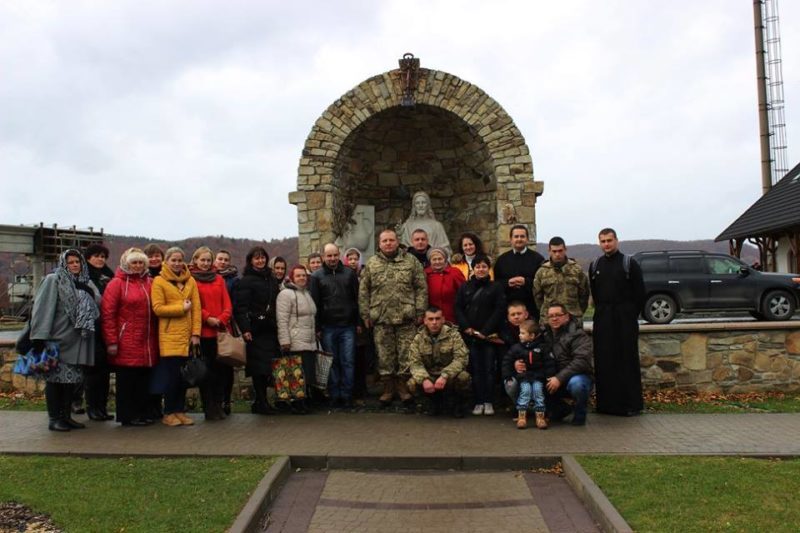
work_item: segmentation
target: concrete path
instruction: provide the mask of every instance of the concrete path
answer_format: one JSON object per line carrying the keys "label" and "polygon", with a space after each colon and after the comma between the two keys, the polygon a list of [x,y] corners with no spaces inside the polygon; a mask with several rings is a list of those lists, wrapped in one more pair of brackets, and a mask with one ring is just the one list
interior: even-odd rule
{"label": "concrete path", "polygon": [[267,455],[362,457],[510,457],[571,454],[717,454],[783,456],[800,455],[800,414],[646,414],[632,419],[591,414],[584,428],[554,423],[549,430],[517,430],[508,416],[470,417],[460,420],[413,415],[370,413],[315,414],[307,416],[235,414],[225,421],[204,422],[201,415],[193,414],[195,426],[171,428],[158,424],[146,428],[122,427],[112,422],[86,422],[89,429],[60,433],[47,431],[45,413],[0,411],[0,453],[45,453],[138,455]]}

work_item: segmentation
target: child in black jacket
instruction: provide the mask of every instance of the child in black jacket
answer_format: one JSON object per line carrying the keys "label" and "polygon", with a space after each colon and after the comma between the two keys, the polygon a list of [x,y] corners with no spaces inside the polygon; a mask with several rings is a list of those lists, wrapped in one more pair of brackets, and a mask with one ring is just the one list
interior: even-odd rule
{"label": "child in black jacket", "polygon": [[535,320],[527,320],[520,325],[519,342],[510,348],[502,361],[502,375],[507,387],[512,386],[515,379],[519,385],[519,392],[516,402],[518,412],[517,429],[525,429],[527,425],[527,409],[529,404],[533,399],[536,421],[536,427],[540,429],[547,429],[547,422],[545,418],[545,406],[544,393],[546,380],[557,373],[556,362],[549,345],[542,336],[538,335],[539,326]]}

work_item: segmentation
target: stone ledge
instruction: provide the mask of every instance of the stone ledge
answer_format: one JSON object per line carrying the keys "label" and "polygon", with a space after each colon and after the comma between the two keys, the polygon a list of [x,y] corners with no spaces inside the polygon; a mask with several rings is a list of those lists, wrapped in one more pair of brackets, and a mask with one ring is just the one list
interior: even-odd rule
{"label": "stone ledge", "polygon": [[[800,329],[800,320],[794,320],[790,321],[777,321],[719,322],[680,324],[666,324],[662,325],[648,324],[640,324],[639,333],[654,333],[658,332],[669,333],[694,332],[715,331],[742,331],[765,330],[779,330]],[[584,330],[591,334],[594,324],[588,323],[584,326]]]}

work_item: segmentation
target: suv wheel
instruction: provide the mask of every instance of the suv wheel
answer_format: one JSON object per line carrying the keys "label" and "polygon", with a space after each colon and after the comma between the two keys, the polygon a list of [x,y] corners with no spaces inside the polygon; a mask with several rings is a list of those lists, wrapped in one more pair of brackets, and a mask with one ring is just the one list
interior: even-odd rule
{"label": "suv wheel", "polygon": [[643,310],[644,317],[648,322],[656,324],[667,324],[673,320],[677,311],[677,306],[675,301],[672,297],[665,294],[655,294],[647,299]]}
{"label": "suv wheel", "polygon": [[774,290],[765,295],[762,305],[762,313],[767,320],[789,320],[793,316],[795,309],[795,304],[794,300],[790,294],[784,291],[778,290]]}

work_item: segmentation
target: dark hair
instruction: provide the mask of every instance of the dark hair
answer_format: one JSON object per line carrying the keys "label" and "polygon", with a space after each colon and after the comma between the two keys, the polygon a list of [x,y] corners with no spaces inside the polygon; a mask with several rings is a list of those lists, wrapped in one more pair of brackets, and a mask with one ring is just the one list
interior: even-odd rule
{"label": "dark hair", "polygon": [[83,254],[85,258],[90,258],[96,255],[103,255],[106,259],[110,256],[110,252],[108,248],[101,243],[91,243],[85,250]]}
{"label": "dark hair", "polygon": [[513,307],[523,307],[527,309],[527,308],[526,304],[518,300],[513,300],[507,304],[507,309]]}
{"label": "dark hair", "polygon": [[598,236],[603,235],[609,234],[613,234],[614,238],[618,238],[615,230],[611,228],[608,227],[601,229],[598,234]]}
{"label": "dark hair", "polygon": [[565,305],[559,302],[554,302],[547,305],[548,309],[553,307],[557,307],[561,309],[562,313],[567,314],[568,314],[568,310],[566,309]]}
{"label": "dark hair", "polygon": [[317,252],[312,252],[308,257],[308,263],[310,263],[311,259],[316,258],[322,259],[321,253]]}
{"label": "dark hair", "polygon": [[485,253],[481,239],[474,233],[470,232],[463,232],[460,237],[456,248],[458,253],[464,255],[462,243],[465,238],[469,238],[474,244],[476,249],[476,255],[479,254]]}
{"label": "dark hair", "polygon": [[253,258],[257,255],[263,255],[268,262],[269,260],[269,255],[265,248],[262,246],[257,245],[252,247],[248,252],[246,256],[246,266],[250,266]]}
{"label": "dark hair", "polygon": [[443,311],[440,307],[434,305],[430,305],[426,308],[425,313],[438,313]]}
{"label": "dark hair", "polygon": [[525,332],[534,334],[539,331],[539,324],[536,320],[532,319],[527,319],[521,323],[519,327],[520,331],[525,331]]}
{"label": "dark hair", "polygon": [[558,236],[555,236],[550,239],[548,246],[552,247],[553,246],[566,246],[565,242],[563,238]]}
{"label": "dark hair", "polygon": [[288,269],[288,262],[281,256],[277,256],[272,260],[273,266],[278,263],[283,263]]}
{"label": "dark hair", "polygon": [[478,253],[474,258],[472,264],[474,270],[474,265],[481,263],[486,264],[491,269],[492,263],[491,258],[483,253]]}
{"label": "dark hair", "polygon": [[428,236],[428,232],[425,230],[421,228],[418,228],[414,230],[413,229],[412,236],[418,233],[423,233],[427,236],[426,237]]}
{"label": "dark hair", "polygon": [[520,229],[524,230],[527,238],[529,235],[528,227],[523,224],[516,224],[511,227],[511,228],[509,232],[509,236],[512,236],[514,231]]}
{"label": "dark hair", "polygon": [[153,255],[158,254],[164,259],[164,250],[157,244],[152,243],[144,246],[143,253],[149,257]]}
{"label": "dark hair", "polygon": [[217,251],[216,255],[218,255],[221,253],[227,254],[229,258],[233,256],[232,255],[231,252],[225,249],[221,249]]}

